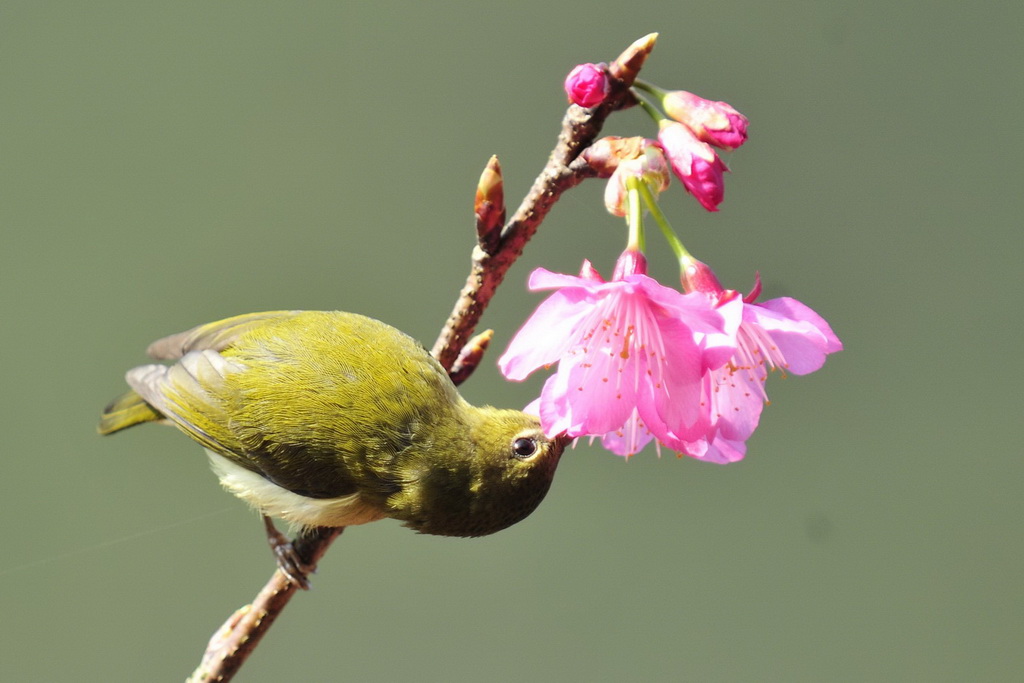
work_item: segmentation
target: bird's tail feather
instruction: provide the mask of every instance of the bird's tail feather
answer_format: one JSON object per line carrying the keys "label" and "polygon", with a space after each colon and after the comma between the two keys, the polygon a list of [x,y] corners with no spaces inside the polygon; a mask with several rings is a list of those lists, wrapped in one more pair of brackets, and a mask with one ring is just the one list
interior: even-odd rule
{"label": "bird's tail feather", "polygon": [[164,419],[164,416],[143,400],[141,396],[132,390],[113,400],[104,410],[98,426],[98,432],[102,435],[111,434],[138,424]]}

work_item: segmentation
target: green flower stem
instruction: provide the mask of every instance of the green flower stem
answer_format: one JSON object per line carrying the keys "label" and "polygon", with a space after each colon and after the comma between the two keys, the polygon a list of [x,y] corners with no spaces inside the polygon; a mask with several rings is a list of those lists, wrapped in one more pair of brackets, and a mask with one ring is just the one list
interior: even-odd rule
{"label": "green flower stem", "polygon": [[634,250],[643,253],[645,246],[645,237],[643,227],[643,205],[641,201],[641,188],[646,188],[646,183],[635,177],[631,177],[626,180],[627,190],[627,204],[628,208],[627,223],[629,230],[627,246],[627,250]]}
{"label": "green flower stem", "polygon": [[673,229],[664,213],[661,209],[655,197],[646,183],[638,182],[638,191],[651,214],[680,264],[681,269],[694,259],[687,250]]}
{"label": "green flower stem", "polygon": [[648,82],[641,79],[636,79],[633,84],[634,89],[638,89],[652,96],[659,101],[663,99],[668,92]]}
{"label": "green flower stem", "polygon": [[645,100],[645,99],[634,92],[637,102],[651,117],[656,123],[657,123],[667,118],[651,104]]}

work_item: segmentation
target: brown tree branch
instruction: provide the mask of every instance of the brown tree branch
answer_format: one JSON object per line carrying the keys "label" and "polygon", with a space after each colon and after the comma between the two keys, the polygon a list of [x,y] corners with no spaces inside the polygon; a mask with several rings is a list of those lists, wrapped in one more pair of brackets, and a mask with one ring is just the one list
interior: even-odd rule
{"label": "brown tree branch", "polygon": [[[210,641],[199,666],[188,679],[186,683],[219,683],[230,681],[258,644],[263,636],[299,588],[279,568],[252,602],[237,610],[215,633]],[[297,537],[293,542],[294,549],[312,572],[334,539],[344,531],[344,527],[317,527]]]}
{"label": "brown tree branch", "polygon": [[[477,365],[490,339],[489,331],[471,339],[479,320],[505,275],[562,193],[599,173],[578,156],[598,137],[606,119],[613,111],[631,106],[635,103],[629,89],[655,42],[656,34],[651,34],[634,43],[607,67],[611,82],[610,92],[602,104],[590,110],[571,104],[563,119],[561,133],[546,165],[515,213],[498,233],[496,216],[504,217],[504,203],[500,186],[500,168],[492,158],[480,183],[491,192],[477,195],[478,244],[473,250],[471,271],[450,316],[431,351],[457,384],[465,380]],[[252,602],[236,611],[212,637],[200,665],[188,680],[192,683],[227,682],[236,673],[298,589],[280,570],[276,570],[269,581]],[[313,568],[343,528],[315,528],[303,533],[293,541],[296,550],[308,566]]]}

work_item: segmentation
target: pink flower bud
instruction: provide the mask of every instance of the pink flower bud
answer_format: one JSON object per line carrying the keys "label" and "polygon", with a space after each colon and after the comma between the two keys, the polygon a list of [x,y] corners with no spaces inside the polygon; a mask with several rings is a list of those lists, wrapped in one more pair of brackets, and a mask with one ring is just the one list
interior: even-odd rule
{"label": "pink flower bud", "polygon": [[564,87],[570,101],[582,107],[590,108],[602,103],[609,91],[609,82],[605,70],[599,65],[587,63],[576,66],[569,74],[565,81]]}
{"label": "pink flower bud", "polygon": [[627,277],[633,275],[647,275],[647,261],[645,255],[637,249],[628,249],[620,255],[616,262],[613,274],[613,280],[623,280]]}
{"label": "pink flower bud", "polygon": [[664,119],[660,122],[659,141],[671,166],[686,188],[708,211],[716,211],[724,196],[724,185],[723,172],[729,170],[709,145],[697,139],[691,130],[684,124]]}
{"label": "pink flower bud", "polygon": [[669,117],[688,126],[701,141],[729,150],[742,146],[747,137],[748,120],[730,105],[725,102],[708,100],[686,91],[675,91],[664,94],[661,105]]}
{"label": "pink flower bud", "polygon": [[706,264],[690,256],[686,261],[680,277],[684,292],[698,292],[703,293],[717,300],[723,295],[725,291],[712,269]]}

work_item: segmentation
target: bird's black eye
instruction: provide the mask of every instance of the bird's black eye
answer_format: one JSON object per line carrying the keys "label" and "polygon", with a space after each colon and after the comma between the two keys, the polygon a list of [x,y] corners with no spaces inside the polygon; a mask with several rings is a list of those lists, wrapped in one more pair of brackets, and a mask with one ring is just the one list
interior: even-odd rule
{"label": "bird's black eye", "polygon": [[538,447],[535,438],[521,437],[514,440],[512,444],[512,450],[514,457],[521,459],[527,459],[536,453]]}

